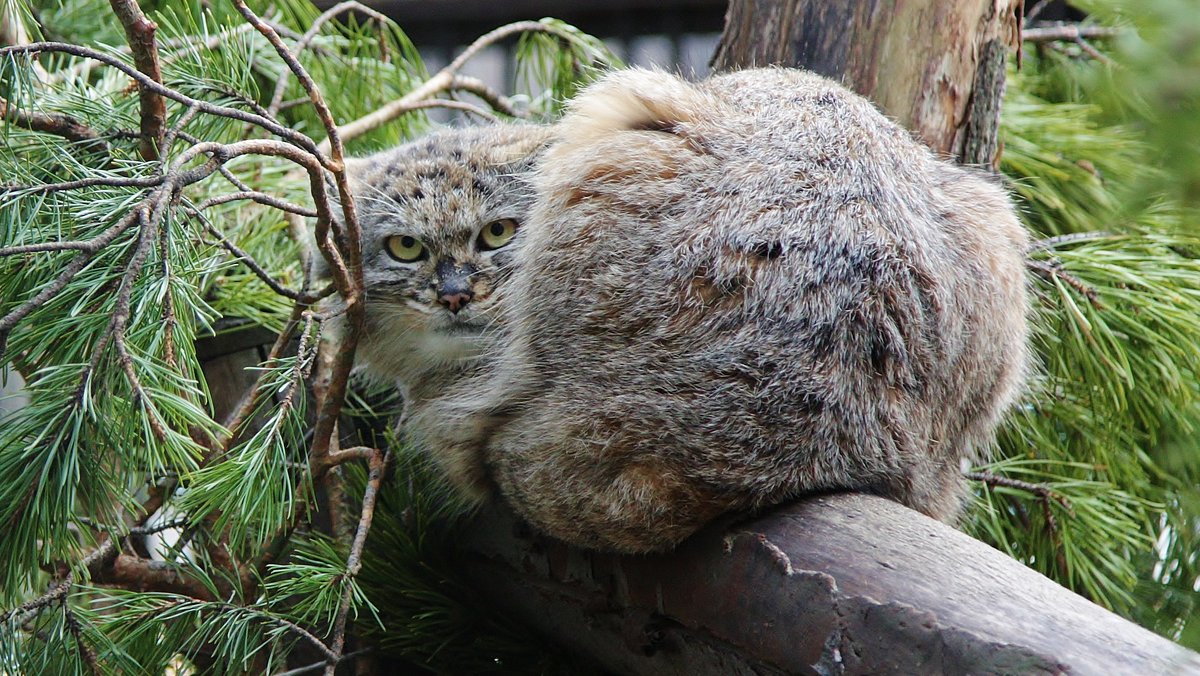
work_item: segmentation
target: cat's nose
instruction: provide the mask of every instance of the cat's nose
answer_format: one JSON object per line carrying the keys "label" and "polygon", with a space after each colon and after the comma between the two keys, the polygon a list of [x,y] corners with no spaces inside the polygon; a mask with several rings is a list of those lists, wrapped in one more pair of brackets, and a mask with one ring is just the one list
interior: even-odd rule
{"label": "cat's nose", "polygon": [[469,262],[460,266],[453,260],[443,260],[438,263],[436,267],[438,301],[453,313],[457,313],[474,298],[471,281],[471,275],[477,272],[477,268]]}
{"label": "cat's nose", "polygon": [[456,313],[463,307],[473,298],[473,294],[469,290],[465,292],[449,293],[441,293],[438,298],[439,302],[449,309],[452,313]]}

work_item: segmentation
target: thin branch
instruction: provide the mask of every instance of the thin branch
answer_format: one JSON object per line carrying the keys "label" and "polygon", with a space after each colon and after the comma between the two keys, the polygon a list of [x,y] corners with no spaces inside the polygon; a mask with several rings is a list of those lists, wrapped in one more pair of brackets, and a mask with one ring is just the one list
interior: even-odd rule
{"label": "thin branch", "polygon": [[1114,61],[1109,57],[1103,54],[1082,37],[1078,37],[1075,41],[1084,52],[1094,59],[1108,65],[1113,65]]}
{"label": "thin branch", "polygon": [[468,61],[484,49],[514,35],[526,33],[538,32],[562,35],[560,30],[551,25],[535,21],[518,21],[497,28],[479,37],[460,53],[444,70],[456,74],[463,66]]}
{"label": "thin branch", "polygon": [[[168,155],[176,137],[180,137],[184,134],[183,130],[191,121],[199,111],[195,106],[189,106],[177,122],[166,134],[163,140],[163,154]],[[197,141],[188,141],[194,143]]]}
{"label": "thin branch", "polygon": [[[339,658],[324,642],[313,634],[297,624],[277,615],[254,612],[254,609],[249,609],[231,604],[219,602],[212,602],[211,606],[219,610],[249,612],[264,621],[275,623],[287,629],[304,639],[323,654],[327,660],[336,663]],[[174,602],[176,605],[191,602],[187,600]]]}
{"label": "thin branch", "polygon": [[1084,296],[1096,309],[1103,309],[1103,305],[1096,290],[1085,282],[1064,270],[1058,261],[1050,261],[1027,259],[1026,266],[1049,281],[1060,280]]}
{"label": "thin branch", "polygon": [[482,99],[494,109],[512,117],[525,118],[527,114],[518,111],[509,99],[477,78],[456,73],[447,89],[458,91],[465,91],[475,95]]}
{"label": "thin branch", "polygon": [[[361,557],[373,518],[377,495],[388,466],[393,458],[389,450],[384,454],[375,453],[371,460],[367,485],[364,492],[359,525],[347,559],[345,587],[332,635],[331,649],[334,654],[340,657],[344,646],[347,620],[353,597],[353,581],[361,569]],[[335,676],[336,661],[326,666],[325,676]]]}
{"label": "thin branch", "polygon": [[[136,66],[141,73],[161,86],[162,76],[155,39],[156,24],[145,16],[136,0],[109,0],[114,12],[122,24]],[[141,139],[139,152],[144,160],[153,161],[158,159],[165,131],[166,119],[165,103],[161,94],[153,91],[143,84],[139,86]]]}
{"label": "thin branch", "polygon": [[16,193],[20,192],[39,193],[57,192],[97,186],[114,187],[153,187],[161,184],[164,179],[160,175],[151,177],[92,177],[72,181],[35,185],[0,185],[0,194]]}
{"label": "thin branch", "polygon": [[[272,676],[300,676],[322,670],[328,665],[328,661],[320,661],[304,666],[277,673]],[[371,652],[371,648],[363,648],[350,653],[345,654],[340,657],[335,664],[354,658],[365,655]]]}
{"label": "thin branch", "polygon": [[[319,33],[326,23],[341,14],[354,11],[364,14],[382,22],[392,22],[387,16],[358,2],[352,0],[337,4],[324,12],[315,19],[310,27],[297,41],[292,50],[297,56],[305,50]],[[278,80],[267,110],[273,114],[278,113],[281,108],[283,98],[291,70],[284,70]],[[304,103],[310,99],[303,99]]]}
{"label": "thin branch", "polygon": [[[106,246],[131,227],[137,219],[137,212],[133,210],[115,224],[91,240],[49,242],[0,248],[0,257],[13,255],[52,251],[75,250],[90,254]],[[0,331],[6,325],[0,321]]]}
{"label": "thin branch", "polygon": [[[164,359],[168,366],[175,372],[180,372],[175,339],[175,332],[178,326],[174,295],[171,288],[170,228],[164,227],[159,230],[159,256],[164,289],[163,298],[163,343]],[[168,152],[172,140],[168,138],[164,143],[164,152]],[[195,405],[194,397],[188,396],[189,401]],[[203,444],[197,439],[199,446]]]}
{"label": "thin branch", "polygon": [[968,479],[979,481],[993,488],[997,486],[1017,489],[1033,494],[1041,503],[1046,531],[1055,547],[1056,563],[1061,575],[1065,578],[1070,574],[1065,555],[1065,550],[1056,518],[1051,507],[1051,502],[1059,503],[1073,518],[1075,514],[1072,504],[1067,498],[1043,484],[1033,483],[1007,477],[988,472],[981,471],[964,473]]}
{"label": "thin branch", "polygon": [[92,674],[99,674],[103,673],[99,666],[99,661],[96,651],[85,641],[81,624],[65,597],[62,602],[65,624],[75,640],[80,653]]}
{"label": "thin branch", "polygon": [[[263,383],[267,375],[265,371],[253,384],[248,392],[244,395],[240,404],[224,422],[224,426],[229,432],[222,445],[222,452],[227,452],[238,435],[239,431],[254,410]],[[277,361],[281,357],[300,322],[301,317],[305,310],[305,305],[298,304],[293,307],[292,315],[280,332],[270,350],[264,363],[271,364]],[[201,463],[201,467],[209,462],[212,458],[205,458]]]}
{"label": "thin branch", "polygon": [[53,582],[48,591],[39,597],[26,602],[9,611],[0,614],[0,624],[4,624],[11,618],[41,609],[65,598],[71,586],[69,581]]}
{"label": "thin branch", "polygon": [[248,200],[301,216],[315,218],[317,214],[316,210],[286,201],[258,191],[248,190],[211,197],[202,202],[195,207],[196,211],[203,211],[213,206],[241,200]]}
{"label": "thin branch", "polygon": [[331,452],[323,458],[322,463],[327,468],[342,464],[349,461],[363,459],[370,461],[379,454],[380,450],[370,447],[354,447]]}
{"label": "thin branch", "polygon": [[320,639],[300,626],[284,618],[276,616],[270,616],[270,619],[278,623],[304,639],[313,646],[317,648],[321,653],[325,655],[326,659],[336,665],[340,658],[337,653],[333,651]]}
{"label": "thin branch", "polygon": [[[187,527],[189,523],[188,519],[183,517],[169,521],[162,522],[153,526],[136,526],[129,529],[126,535],[133,535],[142,536],[154,534],[168,530]],[[76,521],[102,531],[105,527],[96,523],[86,517],[79,517]]]}
{"label": "thin branch", "polygon": [[160,189],[160,196],[151,212],[144,203],[141,209],[141,231],[118,288],[114,309],[106,332],[112,336],[120,364],[138,401],[148,414],[148,420],[152,432],[159,443],[166,440],[166,429],[155,408],[152,399],[144,391],[125,342],[125,334],[130,317],[132,293],[136,280],[141,276],[142,268],[152,249],[157,236],[166,202],[162,195],[166,190]]}
{"label": "thin branch", "polygon": [[188,106],[194,106],[204,113],[250,123],[260,127],[311,153],[324,166],[331,162],[319,151],[316,143],[305,135],[259,115],[195,99],[158,83],[113,56],[94,50],[72,44],[52,42],[40,42],[28,45],[0,48],[0,57],[16,54],[35,54],[45,52],[63,53],[94,60],[115,68],[151,91]]}
{"label": "thin branch", "polygon": [[343,155],[343,150],[335,122],[322,94],[311,77],[284,43],[276,31],[259,17],[245,4],[244,0],[234,0],[234,5],[247,21],[257,29],[274,47],[287,66],[297,77],[308,94],[319,117],[326,128],[335,166],[329,167],[331,171],[339,171]]}
{"label": "thin branch", "polygon": [[432,98],[441,92],[453,89],[454,80],[465,63],[485,48],[515,34],[530,32],[541,32],[555,34],[561,34],[559,30],[549,25],[533,21],[521,21],[502,26],[478,38],[447,66],[441,70],[419,87],[400,98],[360,118],[338,128],[338,132],[342,139],[348,141],[378,128],[411,110],[414,103]]}
{"label": "thin branch", "polygon": [[1069,513],[1073,516],[1074,512],[1072,504],[1066,497],[1043,484],[1028,482],[984,471],[973,471],[963,474],[968,479],[984,483],[993,487],[997,486],[1016,489],[1032,494],[1039,499],[1057,502]]}
{"label": "thin branch", "polygon": [[18,108],[5,99],[0,98],[0,118],[27,129],[59,136],[75,142],[86,143],[94,143],[97,150],[106,153],[109,147],[101,135],[82,122],[68,115],[60,113],[48,113],[28,112]]}
{"label": "thin branch", "polygon": [[1109,38],[1119,36],[1123,31],[1118,28],[1090,25],[1084,26],[1073,24],[1062,24],[1053,26],[1030,28],[1023,30],[1023,39],[1027,42],[1079,41],[1080,39]]}
{"label": "thin branch", "polygon": [[1039,0],[1035,5],[1026,12],[1023,18],[1023,23],[1026,25],[1036,19],[1049,4],[1053,0]]}
{"label": "thin branch", "polygon": [[0,319],[0,359],[2,359],[6,350],[8,336],[14,326],[31,312],[52,298],[68,284],[71,280],[88,262],[93,255],[85,252],[75,256],[54,281],[49,284],[39,293]]}
{"label": "thin branch", "polygon": [[398,111],[401,115],[408,112],[425,109],[438,108],[461,111],[479,116],[491,123],[500,123],[501,121],[498,117],[484,109],[466,102],[447,99],[426,99],[428,100],[414,102],[405,107],[404,111]]}
{"label": "thin branch", "polygon": [[226,166],[222,165],[219,171],[224,178],[225,178],[242,192],[253,192],[253,188],[235,176]]}
{"label": "thin branch", "polygon": [[[338,128],[339,135],[346,141],[359,137],[390,122],[396,118],[410,111],[413,103],[432,98],[438,93],[447,90],[454,74],[444,68],[417,88],[398,99],[389,103],[370,113]],[[324,142],[320,147],[325,149]]]}
{"label": "thin branch", "polygon": [[1031,243],[1026,250],[1027,254],[1033,253],[1044,250],[1055,249],[1062,245],[1107,238],[1115,236],[1115,234],[1107,231],[1092,231],[1094,232],[1071,233],[1039,239]]}
{"label": "thin branch", "polygon": [[205,220],[204,227],[208,232],[218,239],[219,243],[231,253],[265,283],[276,293],[300,303],[313,302],[298,292],[286,287],[272,276],[250,255],[238,247],[222,233]]}

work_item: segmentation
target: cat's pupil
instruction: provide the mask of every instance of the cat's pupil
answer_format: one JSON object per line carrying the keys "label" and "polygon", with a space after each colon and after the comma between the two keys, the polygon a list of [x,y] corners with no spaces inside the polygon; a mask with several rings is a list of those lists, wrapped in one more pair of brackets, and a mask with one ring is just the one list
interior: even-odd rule
{"label": "cat's pupil", "polygon": [[495,236],[499,236],[503,235],[505,230],[504,225],[500,222],[495,222],[490,226],[490,230],[491,234]]}
{"label": "cat's pupil", "polygon": [[401,243],[402,247],[407,248],[412,248],[415,244],[415,239],[410,236],[403,236],[401,239]]}

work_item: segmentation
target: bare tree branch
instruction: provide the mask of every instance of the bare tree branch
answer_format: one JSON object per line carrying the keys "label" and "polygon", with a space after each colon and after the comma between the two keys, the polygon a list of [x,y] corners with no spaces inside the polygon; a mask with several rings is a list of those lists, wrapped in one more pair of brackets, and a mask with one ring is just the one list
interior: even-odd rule
{"label": "bare tree branch", "polygon": [[512,117],[526,117],[527,114],[518,111],[509,99],[495,90],[487,86],[483,81],[473,77],[457,74],[452,79],[448,87],[449,90],[464,91],[471,93],[482,99],[494,109]]}
{"label": "bare tree branch", "polygon": [[196,211],[203,211],[211,207],[235,201],[248,200],[286,212],[302,216],[315,218],[317,214],[316,210],[286,201],[258,191],[247,190],[212,197],[207,199],[196,206]]}
{"label": "bare tree branch", "polygon": [[[157,25],[145,16],[136,0],[109,0],[114,12],[122,24],[136,66],[141,73],[154,82],[161,85],[162,77],[155,37]],[[139,92],[141,112],[140,119],[141,132],[140,151],[142,158],[148,161],[157,160],[165,131],[166,119],[165,101],[160,93],[150,90],[145,84],[139,84]]]}
{"label": "bare tree branch", "polygon": [[1121,34],[1121,29],[1103,26],[1083,26],[1075,24],[1063,24],[1061,25],[1032,28],[1028,28],[1023,31],[1023,39],[1027,42],[1075,41],[1082,39],[1103,38],[1112,38]]}
{"label": "bare tree branch", "polygon": [[1026,25],[1036,19],[1048,5],[1052,0],[1038,0],[1034,6],[1024,13],[1022,20]]}
{"label": "bare tree branch", "polygon": [[[347,561],[345,587],[332,635],[331,649],[334,654],[340,656],[344,647],[346,625],[353,595],[353,581],[361,569],[361,557],[373,518],[377,495],[386,470],[393,456],[389,450],[385,455],[376,452],[371,459],[367,485],[363,496],[360,521]],[[336,661],[327,666],[325,672],[326,676],[335,676]]]}

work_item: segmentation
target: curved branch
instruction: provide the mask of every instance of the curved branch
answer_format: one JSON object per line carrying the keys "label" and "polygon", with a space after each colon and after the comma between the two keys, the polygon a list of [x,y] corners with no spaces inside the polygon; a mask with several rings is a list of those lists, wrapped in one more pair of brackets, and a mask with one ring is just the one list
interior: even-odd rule
{"label": "curved branch", "polygon": [[470,92],[483,100],[494,109],[512,117],[527,117],[517,110],[509,99],[486,85],[483,81],[473,77],[462,75],[455,75],[447,89]]}
{"label": "curved branch", "polygon": [[[531,32],[539,32],[562,35],[561,31],[552,26],[534,21],[521,21],[502,26],[478,38],[450,63],[419,87],[400,98],[366,115],[338,128],[338,133],[345,142],[378,128],[411,110],[414,103],[433,98],[438,93],[458,88],[475,93],[491,103],[490,99],[473,90],[471,79],[459,79],[460,87],[454,86],[459,71],[465,63],[485,48],[515,34]],[[496,108],[502,112],[509,112],[504,108]],[[321,148],[327,147],[323,141]]]}
{"label": "curved branch", "polygon": [[[335,5],[324,12],[315,19],[310,27],[297,41],[292,51],[297,55],[304,51],[318,34],[326,23],[341,14],[354,11],[364,14],[382,22],[393,23],[389,17],[354,0],[350,0]],[[280,109],[288,80],[290,69],[284,71],[279,78],[267,109],[272,114],[277,113]]]}

